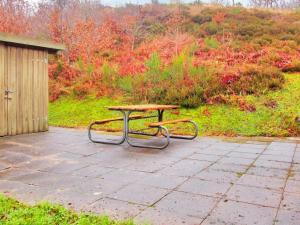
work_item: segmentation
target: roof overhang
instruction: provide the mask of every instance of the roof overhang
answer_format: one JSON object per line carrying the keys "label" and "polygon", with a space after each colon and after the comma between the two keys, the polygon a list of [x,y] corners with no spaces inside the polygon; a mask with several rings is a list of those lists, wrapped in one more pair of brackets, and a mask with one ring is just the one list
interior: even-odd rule
{"label": "roof overhang", "polygon": [[26,37],[25,36],[13,35],[5,33],[0,32],[0,42],[3,42],[8,44],[22,46],[26,46],[36,48],[41,48],[46,49],[51,52],[55,52],[63,50],[65,50],[65,45],[44,40]]}

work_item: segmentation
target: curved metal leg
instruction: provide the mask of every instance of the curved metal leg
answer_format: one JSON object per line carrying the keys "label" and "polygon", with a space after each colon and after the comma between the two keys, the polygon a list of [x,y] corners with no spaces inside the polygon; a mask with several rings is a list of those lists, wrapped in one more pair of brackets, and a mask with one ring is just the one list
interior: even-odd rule
{"label": "curved metal leg", "polygon": [[122,138],[120,140],[114,141],[102,140],[104,141],[100,140],[94,140],[92,137],[91,131],[93,126],[97,124],[96,122],[91,123],[88,128],[88,134],[89,140],[93,142],[94,143],[108,144],[119,145],[123,143],[126,139],[126,135],[125,120],[127,119],[126,115],[127,114],[122,111],[121,111],[123,115],[124,125]]}
{"label": "curved metal leg", "polygon": [[[157,136],[161,131],[161,130],[158,126],[157,129],[155,133],[150,133],[150,134],[142,132],[136,131],[130,131],[127,133],[132,134],[140,135],[149,136]],[[158,117],[157,115],[158,121],[158,122],[162,122],[163,118],[163,114],[164,110],[157,110],[158,112]],[[128,125],[129,127],[129,122]],[[149,129],[148,127],[147,129]]]}
{"label": "curved metal leg", "polygon": [[167,128],[163,126],[158,127],[161,128],[158,130],[164,130],[166,134],[164,134],[164,137],[166,137],[166,143],[164,145],[160,146],[142,145],[144,144],[135,144],[130,142],[128,136],[126,138],[127,143],[131,146],[134,147],[150,148],[155,149],[163,149],[167,147],[169,145],[170,141],[170,136]]}
{"label": "curved metal leg", "polygon": [[[194,139],[198,136],[199,129],[197,125],[194,121],[189,121],[187,122],[183,122],[185,123],[189,123],[193,124],[193,125],[195,129],[195,131],[193,136],[189,136],[173,135],[171,134],[170,136],[169,134],[170,138],[179,139],[193,140]],[[165,136],[163,133],[162,134]]]}

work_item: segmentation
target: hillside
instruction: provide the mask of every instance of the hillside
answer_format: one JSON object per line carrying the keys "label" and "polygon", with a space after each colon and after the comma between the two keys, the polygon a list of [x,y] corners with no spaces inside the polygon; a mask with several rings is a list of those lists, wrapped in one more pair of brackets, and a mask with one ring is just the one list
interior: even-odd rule
{"label": "hillside", "polygon": [[[218,101],[220,95],[234,95],[260,94],[270,90],[279,89],[284,81],[280,72],[296,72],[300,70],[300,55],[299,51],[300,35],[300,12],[281,12],[239,8],[235,7],[224,8],[218,7],[194,6],[173,7],[169,6],[146,6],[140,9],[123,8],[107,12],[109,16],[102,23],[98,24],[92,20],[81,21],[70,27],[65,27],[62,33],[55,32],[58,28],[55,21],[51,22],[53,32],[51,35],[54,40],[62,40],[68,47],[68,51],[57,61],[51,65],[50,72],[51,83],[50,87],[52,100],[56,99],[63,94],[73,94],[80,98],[92,93],[98,96],[125,95],[134,101],[142,101],[168,103],[173,102],[189,107],[195,107],[201,104]],[[169,89],[177,91],[172,93]],[[176,93],[179,88],[181,93]]]}
{"label": "hillside", "polygon": [[[258,114],[261,104],[266,104],[270,111],[282,106],[280,96],[273,99],[273,95],[293,87],[300,91],[298,85],[289,87],[299,75],[284,75],[284,73],[300,73],[300,10],[269,10],[193,4],[180,5],[152,4],[140,6],[133,5],[117,8],[106,7],[98,4],[76,1],[68,1],[63,5],[46,1],[42,3],[33,12],[22,0],[15,0],[15,5],[0,5],[0,31],[25,34],[41,38],[49,38],[56,42],[63,42],[68,49],[59,56],[50,58],[49,75],[50,100],[55,104],[60,98],[83,102],[91,98],[95,100],[107,97],[129,103],[149,102],[154,103],[177,104],[187,108],[209,108],[209,114],[224,107],[237,110],[241,113]],[[288,117],[289,122],[284,125],[284,129],[273,132],[264,129],[252,132],[233,129],[235,134],[252,135],[294,135],[298,133],[295,119],[299,114],[298,107],[293,107],[289,113],[282,109],[275,119]],[[230,123],[227,128],[211,129],[212,133],[230,133]],[[299,99],[286,98],[284,103],[299,105]],[[53,120],[53,125],[68,125],[68,123]],[[286,123],[280,119],[280,123]]]}

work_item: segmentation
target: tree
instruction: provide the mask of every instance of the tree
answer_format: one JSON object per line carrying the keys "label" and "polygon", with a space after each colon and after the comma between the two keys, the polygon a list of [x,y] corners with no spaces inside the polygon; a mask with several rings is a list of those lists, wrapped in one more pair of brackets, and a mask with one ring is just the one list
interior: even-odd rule
{"label": "tree", "polygon": [[170,0],[170,4],[173,4],[177,5],[181,4],[181,0]]}
{"label": "tree", "polygon": [[151,0],[151,4],[159,4],[159,0]]}
{"label": "tree", "polygon": [[250,0],[250,4],[255,7],[268,8],[296,8],[300,6],[300,1],[298,0]]}
{"label": "tree", "polygon": [[204,3],[200,0],[195,0],[194,3],[196,5],[202,5]]}
{"label": "tree", "polygon": [[32,8],[28,5],[28,3],[22,0],[1,0],[0,3],[0,31],[3,32],[19,34],[22,33],[28,33],[32,30],[31,29],[29,18],[29,15],[33,12]]}
{"label": "tree", "polygon": [[137,43],[141,41],[143,38],[145,34],[144,25],[144,18],[143,13],[139,11],[139,12],[137,15],[133,16],[125,16],[124,21],[127,21],[123,23],[123,27],[125,28],[126,32],[131,38],[131,50],[133,51],[135,48]]}
{"label": "tree", "polygon": [[182,26],[186,21],[185,15],[183,10],[181,6],[179,5],[177,5],[175,9],[172,11],[166,24],[168,28],[167,33],[171,38],[171,39],[175,46],[175,54],[178,55],[179,53],[179,48],[180,44],[182,41],[182,32],[181,28]]}

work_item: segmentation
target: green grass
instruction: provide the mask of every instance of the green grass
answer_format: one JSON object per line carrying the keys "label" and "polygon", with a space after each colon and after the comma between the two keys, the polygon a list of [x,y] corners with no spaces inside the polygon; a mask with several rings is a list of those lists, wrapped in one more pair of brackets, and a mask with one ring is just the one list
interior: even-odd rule
{"label": "green grass", "polygon": [[63,207],[59,205],[55,205],[48,203],[42,203],[32,206],[27,205],[19,202],[13,199],[0,194],[0,224],[3,225],[56,225],[65,225],[69,224],[76,225],[134,225],[133,221],[116,221],[112,220],[107,216],[100,216],[89,214],[78,214]]}
{"label": "green grass", "polygon": [[[295,135],[295,131],[299,133],[299,129],[295,122],[296,116],[300,116],[300,74],[288,74],[286,77],[286,83],[283,89],[278,91],[268,93],[265,95],[257,97],[253,96],[248,96],[247,101],[253,103],[256,107],[257,111],[251,112],[241,111],[238,107],[227,105],[204,105],[195,109],[181,109],[179,117],[183,117],[190,116],[197,122],[203,135],[231,135],[254,136],[286,136]],[[50,104],[49,122],[51,126],[74,127],[86,127],[92,121],[107,118],[114,116],[120,116],[118,113],[109,111],[103,106],[125,104],[121,99],[117,100],[106,98],[102,98],[98,99],[92,96],[82,100],[75,99],[70,97],[64,97],[55,102]],[[277,108],[269,108],[264,105],[265,101],[277,101]],[[133,127],[143,128],[145,121],[134,121]],[[171,113],[166,113],[166,118],[176,118],[179,116]],[[112,130],[121,126],[120,122],[111,126]],[[184,129],[179,131],[185,133]]]}

